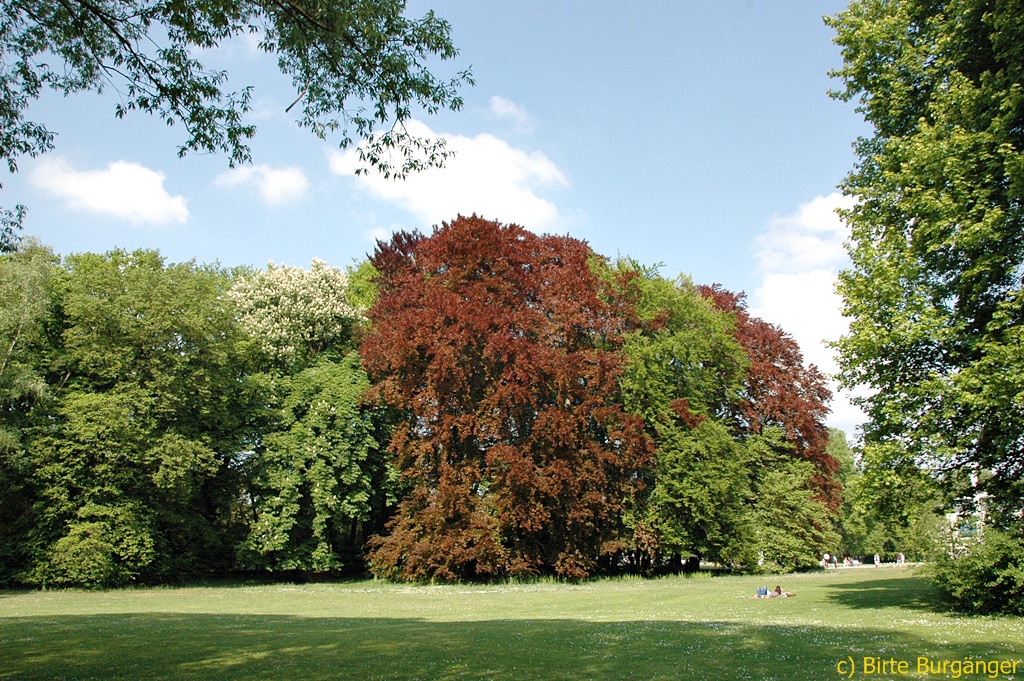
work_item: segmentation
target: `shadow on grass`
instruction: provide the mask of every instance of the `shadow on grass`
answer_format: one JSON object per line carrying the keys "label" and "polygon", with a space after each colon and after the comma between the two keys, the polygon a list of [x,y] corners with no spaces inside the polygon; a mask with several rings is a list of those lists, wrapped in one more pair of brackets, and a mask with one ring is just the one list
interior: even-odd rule
{"label": "shadow on grass", "polygon": [[864,581],[825,585],[824,588],[830,590],[828,598],[843,606],[860,609],[874,609],[890,607],[896,607],[914,610],[925,610],[933,612],[948,612],[948,605],[943,603],[938,592],[927,579],[919,575],[912,575],[895,578],[883,578]]}
{"label": "shadow on grass", "polygon": [[0,679],[100,678],[105,679],[364,679],[371,680],[428,679],[615,679],[821,679],[835,674],[838,660],[878,656],[906,659],[912,667],[918,655],[951,660],[975,655],[990,659],[1019,659],[1023,650],[933,642],[903,631],[712,622],[641,621],[597,622],[534,619],[439,622],[414,619],[351,618],[306,618],[290,616],[133,614],[0,618]]}

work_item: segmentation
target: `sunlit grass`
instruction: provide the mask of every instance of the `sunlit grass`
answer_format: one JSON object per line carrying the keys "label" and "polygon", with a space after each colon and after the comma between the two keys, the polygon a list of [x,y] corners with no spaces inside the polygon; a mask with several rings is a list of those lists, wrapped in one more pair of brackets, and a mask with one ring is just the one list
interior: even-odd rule
{"label": "sunlit grass", "polygon": [[[848,658],[857,662],[856,678],[916,678],[917,657],[941,660],[976,659],[1018,661],[1017,674],[999,674],[998,679],[1024,678],[1024,619],[959,616],[945,612],[925,582],[907,569],[871,568],[775,578],[739,577],[599,580],[577,585],[548,582],[471,586],[408,586],[369,581],[342,584],[235,586],[142,589],[105,592],[3,593],[0,597],[0,678],[254,679],[838,679],[837,663]],[[909,674],[863,676],[859,671],[865,657],[908,661]],[[796,592],[795,599],[749,599],[760,583]],[[955,678],[949,673],[926,678]]]}

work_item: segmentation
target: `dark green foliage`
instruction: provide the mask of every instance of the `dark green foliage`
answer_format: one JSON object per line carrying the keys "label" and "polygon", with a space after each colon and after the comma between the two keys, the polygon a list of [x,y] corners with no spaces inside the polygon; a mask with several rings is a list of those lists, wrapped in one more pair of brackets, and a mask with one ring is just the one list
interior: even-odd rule
{"label": "dark green foliage", "polygon": [[929,560],[934,556],[943,521],[943,500],[932,476],[914,465],[897,446],[867,445],[862,450],[858,467],[846,478],[842,517],[843,550],[856,558],[878,554],[890,558],[900,552],[913,561]]}
{"label": "dark green foliage", "polygon": [[732,400],[737,400],[747,361],[734,337],[731,317],[715,309],[685,277],[672,282],[653,270],[623,259],[613,268],[633,291],[642,325],[628,336],[622,350],[628,359],[620,381],[625,408],[644,417],[646,428],[658,445],[651,464],[643,470],[645,484],[628,517],[634,531],[632,560],[636,569],[655,567],[664,560],[695,557],[732,564],[743,564],[752,540],[749,512],[750,490],[744,450],[722,422]]}
{"label": "dark green foliage", "polygon": [[813,463],[794,457],[793,444],[787,440],[781,428],[773,426],[746,440],[753,473],[751,483],[754,500],[753,518],[760,570],[769,571],[786,571],[809,568],[817,565],[823,552],[835,553],[841,539],[833,527],[834,515],[820,497],[815,484],[815,468]]}
{"label": "dark green foliage", "polygon": [[354,349],[354,334],[364,321],[362,301],[373,297],[372,271],[363,266],[353,305],[349,278],[345,271],[314,259],[310,269],[269,265],[266,270],[239,276],[231,291],[245,335],[252,381],[261,387],[265,405],[254,433],[253,450],[243,457],[247,489],[244,515],[251,520],[248,536],[238,551],[242,567],[281,571],[358,572],[363,569],[362,548],[368,537],[382,529],[393,491],[381,444],[387,435],[387,411],[363,399],[369,383]]}
{"label": "dark green foliage", "polygon": [[137,581],[158,557],[154,546],[153,529],[147,519],[147,512],[136,503],[125,506],[104,506],[89,504],[77,510],[74,518],[68,522],[68,532],[51,548],[48,569],[39,576],[44,585],[106,587],[123,586]]}
{"label": "dark green foliage", "polygon": [[34,525],[32,477],[32,465],[25,448],[27,432],[45,418],[53,402],[53,392],[46,379],[56,362],[54,331],[55,322],[54,281],[58,271],[59,259],[48,249],[27,239],[16,252],[0,256],[0,585],[10,585],[28,558],[28,535]]}
{"label": "dark green foliage", "polygon": [[930,570],[933,580],[945,599],[958,609],[979,613],[1003,613],[1013,615],[1024,615],[1024,540],[1018,535],[986,527],[978,539],[970,541],[964,551],[953,555],[945,554],[937,560]]}
{"label": "dark green foliage", "polygon": [[733,440],[723,425],[713,421],[705,421],[692,430],[672,430],[659,438],[656,456],[655,482],[649,496],[646,523],[657,530],[659,547],[665,554],[685,557],[697,557],[734,566],[749,566],[753,564],[756,544],[753,519],[750,512],[750,502],[753,496],[744,445]]}
{"label": "dark green foliage", "polygon": [[641,327],[629,335],[623,349],[628,361],[620,380],[625,408],[642,415],[656,448],[651,464],[640,473],[645,484],[626,517],[635,534],[628,557],[633,569],[644,570],[678,564],[678,558],[698,558],[742,569],[794,570],[816,564],[816,554],[837,543],[830,504],[839,494],[833,476],[840,464],[824,450],[822,421],[827,393],[818,371],[805,368],[795,342],[778,329],[748,315],[741,297],[716,288],[696,287],[685,277],[672,282],[630,261],[618,262],[617,271],[634,275],[624,281],[636,297]]}

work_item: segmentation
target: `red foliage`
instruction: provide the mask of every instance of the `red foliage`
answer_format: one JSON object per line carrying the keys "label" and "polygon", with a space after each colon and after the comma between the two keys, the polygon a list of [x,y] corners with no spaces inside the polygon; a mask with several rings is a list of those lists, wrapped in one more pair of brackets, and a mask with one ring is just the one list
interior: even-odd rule
{"label": "red foliage", "polygon": [[386,535],[371,541],[370,563],[376,574],[392,578],[454,580],[542,572],[582,578],[592,571],[599,556],[618,548],[621,511],[650,448],[639,419],[624,414],[615,398],[622,359],[617,351],[628,318],[620,301],[611,301],[587,263],[592,254],[586,244],[568,237],[538,236],[512,224],[507,226],[472,216],[436,228],[432,236],[396,234],[389,243],[380,243],[372,260],[380,275],[381,294],[370,314],[372,329],[359,350],[380,397],[406,414],[389,445],[407,488]]}
{"label": "red foliage", "polygon": [[825,378],[814,365],[804,366],[802,354],[796,342],[781,329],[759,318],[749,316],[743,295],[730,292],[716,286],[698,286],[698,291],[718,308],[735,314],[737,339],[745,351],[750,363],[745,383],[745,396],[737,406],[737,418],[751,433],[759,433],[767,426],[775,425],[784,429],[787,439],[795,444],[798,456],[814,464],[817,472],[814,481],[822,498],[835,511],[841,500],[841,488],[836,478],[840,463],[826,452],[829,435],[824,420],[829,411],[827,403],[832,397]]}

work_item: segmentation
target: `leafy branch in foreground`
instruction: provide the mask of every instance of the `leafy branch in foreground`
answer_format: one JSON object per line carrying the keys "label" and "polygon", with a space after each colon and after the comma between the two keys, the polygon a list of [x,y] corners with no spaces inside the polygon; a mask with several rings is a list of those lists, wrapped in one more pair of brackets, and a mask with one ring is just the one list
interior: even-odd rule
{"label": "leafy branch in foreground", "polygon": [[[405,0],[8,0],[0,0],[0,154],[13,174],[21,157],[34,157],[53,149],[54,134],[45,124],[26,119],[27,109],[46,87],[68,96],[74,92],[115,90],[121,98],[114,111],[118,119],[135,110],[151,113],[170,125],[181,124],[188,133],[177,152],[227,153],[231,165],[250,161],[249,141],[257,131],[244,117],[250,109],[252,86],[229,92],[227,71],[213,69],[201,60],[203,52],[243,34],[260,36],[259,49],[277,55],[279,70],[291,78],[298,95],[289,110],[301,102],[297,123],[322,139],[340,132],[339,147],[346,148],[360,141],[360,161],[388,177],[403,177],[413,171],[442,164],[449,154],[442,140],[427,140],[409,134],[404,125],[418,108],[432,115],[442,109],[459,110],[463,104],[458,88],[474,82],[467,69],[446,80],[435,76],[427,65],[432,59],[450,60],[457,55],[447,22],[430,11],[419,20],[405,17]],[[4,211],[3,236],[19,227],[22,211]]]}

